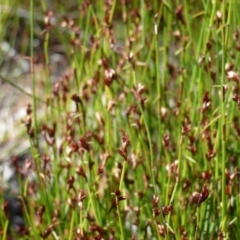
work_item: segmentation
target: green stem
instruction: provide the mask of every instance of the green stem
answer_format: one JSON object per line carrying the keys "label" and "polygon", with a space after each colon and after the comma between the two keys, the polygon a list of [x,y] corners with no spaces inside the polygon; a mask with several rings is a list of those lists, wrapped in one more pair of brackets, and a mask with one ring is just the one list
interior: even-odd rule
{"label": "green stem", "polygon": [[30,0],[30,48],[31,66],[31,77],[32,83],[33,107],[33,113],[34,117],[33,121],[34,125],[35,143],[35,147],[38,149],[39,146],[38,141],[38,130],[37,113],[37,109],[36,94],[35,79],[33,66],[34,50],[34,0]]}
{"label": "green stem", "polygon": [[[138,106],[140,110],[142,118],[147,134],[148,144],[149,144],[150,158],[148,161],[149,172],[151,177],[151,181],[153,185],[154,190],[155,194],[157,190],[156,189],[155,179],[153,169],[153,149],[152,145],[150,132],[149,129],[143,109],[140,103],[138,103]],[[136,74],[134,69],[132,69],[133,76],[133,80],[134,86],[137,86],[136,81]]]}
{"label": "green stem", "polygon": [[121,240],[122,240],[126,239],[124,237],[124,232],[122,223],[120,210],[119,203],[117,205],[117,211],[119,220],[119,224],[121,235]]}
{"label": "green stem", "polygon": [[[222,66],[221,87],[221,118],[220,122],[221,126],[221,158],[222,186],[222,210],[221,208],[222,218],[221,229],[225,234],[226,228],[227,217],[226,212],[227,206],[225,188],[226,190],[226,178],[225,174],[226,164],[226,130],[225,109],[225,93],[224,86],[226,81],[225,70],[225,65],[227,58],[226,54],[227,48],[228,37],[228,33],[226,25],[226,18],[225,14],[226,10],[226,3],[224,0],[223,5],[223,10],[222,8],[223,16],[223,24],[221,34],[222,32]],[[229,7],[231,13],[231,4]],[[228,21],[229,23],[230,19],[230,14]]]}
{"label": "green stem", "polygon": [[123,167],[120,180],[119,188],[120,192],[122,191],[124,178],[125,173],[127,164],[127,163],[126,159],[123,164]]}

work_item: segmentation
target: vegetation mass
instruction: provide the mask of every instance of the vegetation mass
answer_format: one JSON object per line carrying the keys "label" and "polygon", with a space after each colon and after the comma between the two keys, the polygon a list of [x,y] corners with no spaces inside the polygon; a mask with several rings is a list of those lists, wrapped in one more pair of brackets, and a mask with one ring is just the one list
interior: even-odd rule
{"label": "vegetation mass", "polygon": [[[6,203],[1,199],[2,211],[0,215],[1,239],[83,239],[232,239],[238,239],[240,226],[239,144],[240,132],[239,118],[240,96],[239,81],[240,41],[239,30],[240,16],[239,12],[240,2],[236,1],[189,0],[179,1],[110,0],[100,1],[81,0],[75,1],[30,1],[30,6],[19,0],[1,0],[1,37],[24,58],[28,59],[31,67],[29,72],[31,92],[18,86],[18,79],[11,79],[9,73],[1,73],[0,80],[16,88],[29,99],[26,109],[26,115],[22,122],[25,127],[23,137],[28,137],[32,156],[24,162],[24,166],[15,164],[20,185],[20,196],[24,211],[25,225],[12,229]],[[59,73],[57,80],[53,76],[53,61],[51,57],[55,53],[67,59],[67,67],[56,66],[55,73]],[[30,178],[32,171],[36,177]]]}

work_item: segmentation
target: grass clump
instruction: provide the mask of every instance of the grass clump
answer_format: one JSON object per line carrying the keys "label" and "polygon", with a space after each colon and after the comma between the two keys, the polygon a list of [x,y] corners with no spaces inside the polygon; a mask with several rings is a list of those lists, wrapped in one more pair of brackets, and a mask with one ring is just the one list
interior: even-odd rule
{"label": "grass clump", "polygon": [[[19,231],[23,239],[31,238],[40,239],[237,239],[240,225],[239,192],[239,100],[239,17],[237,1],[184,1],[182,5],[175,1],[79,1],[75,3],[50,5],[32,0],[28,20],[24,21],[28,27],[29,47],[20,47],[21,53],[31,56],[32,103],[28,105],[26,117],[23,121],[31,146],[32,160],[27,161],[27,171],[21,185],[22,196],[26,200],[25,209],[26,227]],[[62,53],[68,60],[68,68],[57,82],[53,81],[50,56],[60,44]],[[37,82],[36,62],[41,57],[43,69],[41,85]],[[26,177],[32,168],[36,174],[35,180],[30,180]],[[37,53],[34,45],[37,38],[41,43]],[[3,223],[1,231],[5,239],[7,228]],[[15,28],[21,27],[16,20]],[[7,219],[2,212],[1,219]]]}

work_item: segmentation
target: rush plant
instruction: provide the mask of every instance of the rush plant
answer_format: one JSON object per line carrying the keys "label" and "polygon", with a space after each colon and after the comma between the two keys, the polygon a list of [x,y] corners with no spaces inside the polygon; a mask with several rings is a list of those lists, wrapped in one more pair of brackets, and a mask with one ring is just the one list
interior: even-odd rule
{"label": "rush plant", "polygon": [[[30,51],[22,53],[30,57],[31,69],[30,76],[32,83],[30,96],[25,118],[21,121],[27,131],[23,137],[29,137],[31,158],[26,161],[24,166],[18,166],[19,179],[26,226],[14,231],[11,227],[7,202],[1,201],[5,212],[0,214],[1,236],[5,239],[11,235],[24,239],[182,239],[237,239],[240,226],[239,172],[239,142],[240,134],[239,115],[240,99],[239,82],[240,38],[238,1],[196,1],[192,0],[178,1],[87,1],[49,2],[32,0],[29,8],[18,3],[12,15],[23,9],[30,15],[12,25],[15,30],[21,29],[20,21],[25,21]],[[63,72],[60,66],[53,72],[54,63],[53,57],[57,52],[67,61]],[[0,76],[1,80],[17,86],[10,75]],[[5,32],[6,39],[14,36],[9,32]],[[22,94],[26,94],[26,90],[18,87]],[[28,177],[33,171],[35,178]],[[7,17],[6,22],[11,23],[11,19]],[[36,41],[40,42],[39,47],[35,46]]]}

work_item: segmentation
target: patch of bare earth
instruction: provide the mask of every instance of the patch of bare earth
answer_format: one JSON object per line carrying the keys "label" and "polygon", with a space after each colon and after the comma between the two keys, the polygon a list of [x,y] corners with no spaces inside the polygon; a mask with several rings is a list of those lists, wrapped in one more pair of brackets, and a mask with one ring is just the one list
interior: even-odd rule
{"label": "patch of bare earth", "polygon": [[[1,51],[0,55],[3,60],[0,66],[0,71],[2,78],[0,76],[0,185],[3,186],[12,176],[14,174],[11,166],[11,160],[15,157],[30,156],[30,146],[26,132],[26,128],[24,125],[23,121],[26,117],[26,112],[27,104],[32,102],[31,96],[32,92],[32,86],[30,60],[19,54],[14,50],[9,47],[7,49],[0,49]],[[50,67],[49,65],[51,85],[59,81],[67,70],[68,65],[67,62],[66,57],[61,54],[55,53],[50,54]],[[43,63],[38,63],[33,64],[34,77],[35,75],[36,89],[37,97],[44,101],[41,97],[46,95],[44,92],[43,83],[44,81],[46,68]],[[45,104],[38,101],[37,106],[37,114],[40,119],[46,108]],[[12,82],[12,84],[6,81],[6,79]],[[14,85],[18,86],[20,88],[16,88]],[[29,95],[24,94],[26,91]],[[24,90],[23,93],[20,89]],[[4,43],[6,48],[7,45]]]}

